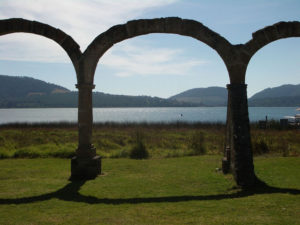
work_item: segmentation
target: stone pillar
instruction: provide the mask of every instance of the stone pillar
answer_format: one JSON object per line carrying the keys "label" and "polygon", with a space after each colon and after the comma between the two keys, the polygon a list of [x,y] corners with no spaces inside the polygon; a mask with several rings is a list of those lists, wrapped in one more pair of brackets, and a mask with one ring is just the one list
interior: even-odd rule
{"label": "stone pillar", "polygon": [[100,156],[96,156],[96,150],[92,144],[92,127],[93,123],[92,90],[96,87],[92,84],[79,84],[75,86],[78,88],[78,130],[79,134],[78,141],[78,147],[76,151],[76,157],[72,158],[71,165],[71,179],[90,179],[94,178],[101,173],[101,160]]}
{"label": "stone pillar", "polygon": [[231,163],[230,168],[231,172],[232,172],[236,182],[240,186],[245,187],[249,187],[254,186],[257,180],[254,171],[250,131],[249,118],[248,113],[247,90],[246,91],[247,85],[243,84],[231,84],[227,85],[229,100],[229,109],[230,113],[228,118],[231,122],[230,129],[231,130],[230,141],[231,154],[230,159]]}
{"label": "stone pillar", "polygon": [[227,100],[228,98],[227,105],[227,113],[226,122],[225,139],[224,152],[224,156],[222,160],[222,172],[225,174],[230,173],[231,157],[231,132],[231,124],[230,105],[230,101],[229,92],[228,95]]}

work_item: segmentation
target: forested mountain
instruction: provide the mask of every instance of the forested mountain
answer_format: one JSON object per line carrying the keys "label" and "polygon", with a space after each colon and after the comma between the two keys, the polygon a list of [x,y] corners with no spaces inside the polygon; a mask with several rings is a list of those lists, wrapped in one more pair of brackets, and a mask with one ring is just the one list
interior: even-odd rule
{"label": "forested mountain", "polygon": [[287,106],[285,107],[292,106],[290,107],[296,106],[296,107],[300,105],[300,84],[296,85],[286,84],[288,85],[283,85],[278,87],[270,88],[265,89],[260,92],[257,93],[250,98],[248,102],[250,107],[251,106],[267,106],[265,107],[272,106]]}
{"label": "forested mountain", "polygon": [[266,98],[286,97],[289,97],[300,96],[300,84],[296,85],[286,84],[287,85],[282,85],[277,87],[271,88],[267,88],[253,95],[250,99],[250,100]]}
{"label": "forested mountain", "polygon": [[119,95],[115,95],[107,94],[100,92],[96,92],[94,93],[93,94],[93,103],[94,107],[184,107],[195,106],[194,104],[188,103],[184,103],[173,100],[155,97],[143,96],[137,96]]}
{"label": "forested mountain", "polygon": [[[49,83],[39,80],[27,77],[17,77],[0,75],[0,108],[15,108],[66,107],[77,107],[78,101],[78,93],[57,85]],[[220,87],[209,87],[207,88],[199,88],[191,89],[166,99],[157,97],[141,96],[114,95],[97,92],[93,92],[93,106],[96,107],[178,107],[201,106],[227,106],[227,92],[226,88]],[[291,106],[300,107],[300,84],[296,85],[283,85],[279,87],[272,88],[268,88],[252,96],[248,101],[248,106]]]}
{"label": "forested mountain", "polygon": [[[248,105],[254,107],[300,107],[300,84],[296,85],[287,84],[278,87],[265,89],[262,91],[257,93],[251,97],[248,101]],[[182,102],[193,103],[198,105],[201,104],[207,106],[227,106],[227,89],[220,87],[209,87],[207,88],[199,88],[191,89],[174,96],[170,97],[170,99],[174,99]]]}
{"label": "forested mountain", "polygon": [[[27,77],[16,77],[0,75],[0,108],[21,108],[60,107],[77,107],[78,103],[78,92],[72,92],[67,89],[60,86],[48,83],[35,79]],[[142,96],[112,95],[99,92],[93,92],[93,106],[96,107],[179,107],[183,106],[186,107],[195,105],[188,103],[182,103],[175,100],[170,100],[156,97]]]}
{"label": "forested mountain", "polygon": [[281,97],[269,98],[265,98],[249,99],[248,101],[248,105],[252,107],[299,107],[300,105],[300,96],[288,96],[286,97]]}
{"label": "forested mountain", "polygon": [[227,89],[222,87],[209,87],[207,88],[197,88],[188,90],[176,95],[169,98],[170,99],[176,100],[182,102],[192,103],[196,104],[200,106],[226,106],[227,104]]}
{"label": "forested mountain", "polygon": [[0,99],[6,99],[21,98],[33,95],[43,95],[55,93],[63,93],[70,92],[69,90],[63,87],[36,79],[27,77],[22,77],[10,76],[0,75]]}

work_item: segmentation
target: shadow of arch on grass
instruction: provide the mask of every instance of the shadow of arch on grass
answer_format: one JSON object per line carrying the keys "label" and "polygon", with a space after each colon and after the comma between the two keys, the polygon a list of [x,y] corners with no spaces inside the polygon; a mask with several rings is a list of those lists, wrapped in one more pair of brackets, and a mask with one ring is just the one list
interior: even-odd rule
{"label": "shadow of arch on grass", "polygon": [[78,202],[90,204],[109,204],[113,205],[130,204],[153,203],[164,203],[193,201],[214,200],[233,199],[237,198],[241,198],[251,196],[257,194],[274,194],[272,193],[287,194],[300,195],[300,190],[298,189],[273,187],[266,184],[262,182],[255,188],[250,190],[241,190],[235,193],[228,194],[206,195],[194,195],[172,196],[159,197],[131,198],[99,198],[91,196],[86,196],[79,193],[80,188],[84,185],[86,181],[72,181],[57,191],[37,196],[28,197],[12,199],[0,199],[0,205],[17,204],[26,204],[50,200],[53,199],[57,199],[65,201]]}

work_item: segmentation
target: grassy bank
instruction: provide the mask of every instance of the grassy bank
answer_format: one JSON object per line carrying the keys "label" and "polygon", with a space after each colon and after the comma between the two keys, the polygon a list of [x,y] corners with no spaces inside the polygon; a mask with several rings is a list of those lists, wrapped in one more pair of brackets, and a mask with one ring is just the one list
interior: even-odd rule
{"label": "grassy bank", "polygon": [[[197,123],[193,124],[185,123],[173,123],[169,124],[159,123],[153,124],[143,123],[139,124],[133,123],[105,123],[103,124],[95,124],[93,131],[93,143],[97,150],[97,154],[101,155],[105,158],[124,158],[129,157],[130,151],[136,143],[136,136],[139,135],[149,154],[150,158],[165,158],[187,156],[203,154],[222,154],[224,146],[225,124],[209,124]],[[62,123],[56,124],[17,124],[4,126],[0,126],[0,158],[25,158],[50,157],[69,158],[73,156],[76,148],[78,135],[77,131],[76,124]],[[255,155],[268,154],[273,154],[283,156],[300,156],[300,131],[295,129],[280,130],[277,126],[264,130],[258,129],[254,123],[251,130],[253,150]]]}
{"label": "grassy bank", "polygon": [[200,156],[162,159],[139,160],[123,159],[103,159],[103,175],[93,180],[82,182],[67,182],[70,174],[70,159],[10,159],[0,160],[0,213],[0,224],[16,224],[20,225],[31,224],[75,224],[179,224],[233,224],[251,225],[255,224],[290,225],[299,224],[300,201],[300,176],[299,172],[300,158],[296,157],[255,157],[255,167],[258,177],[269,185],[254,191],[244,191],[234,188],[234,183],[231,175],[225,176],[214,169],[220,165],[220,156]]}

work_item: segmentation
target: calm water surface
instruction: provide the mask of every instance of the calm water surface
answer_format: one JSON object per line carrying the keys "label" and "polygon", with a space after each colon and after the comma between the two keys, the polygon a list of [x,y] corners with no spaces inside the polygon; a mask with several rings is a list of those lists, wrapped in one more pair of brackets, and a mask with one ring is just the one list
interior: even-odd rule
{"label": "calm water surface", "polygon": [[[95,122],[105,122],[109,121],[118,122],[169,122],[176,121],[199,122],[226,122],[226,107],[180,107],[176,108],[94,108],[93,113]],[[59,122],[64,121],[73,122],[77,122],[77,108],[43,108],[41,109],[0,109],[0,124],[20,122]],[[252,122],[265,119],[266,114],[269,119],[273,119],[278,120],[284,116],[297,114],[296,107],[249,107],[249,114],[250,120]]]}

